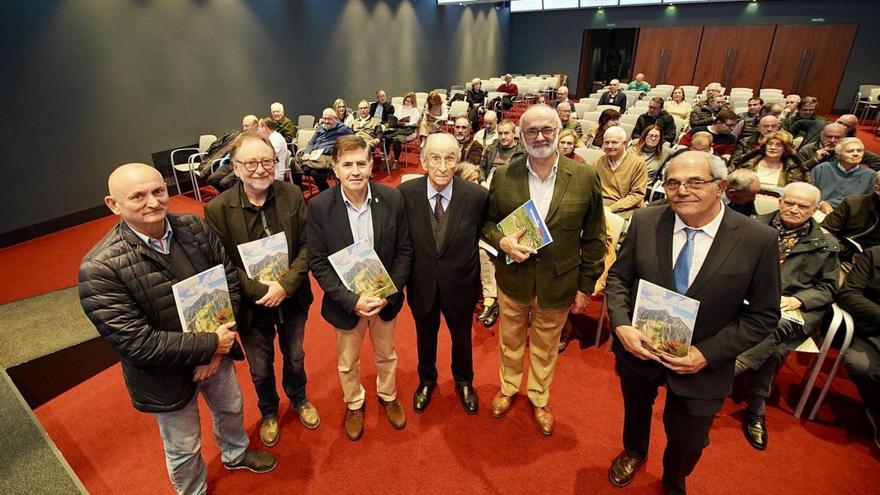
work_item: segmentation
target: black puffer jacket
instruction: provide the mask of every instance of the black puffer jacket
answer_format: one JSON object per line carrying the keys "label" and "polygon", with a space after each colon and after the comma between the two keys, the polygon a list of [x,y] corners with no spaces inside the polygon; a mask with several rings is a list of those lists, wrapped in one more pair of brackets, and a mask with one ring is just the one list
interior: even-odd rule
{"label": "black puffer jacket", "polygon": [[[110,230],[82,260],[79,275],[79,295],[84,312],[100,333],[121,357],[124,378],[134,407],[142,412],[166,412],[181,409],[192,399],[197,385],[193,380],[194,367],[209,363],[216,349],[218,339],[214,333],[182,333],[171,285],[178,281],[165,260],[142,241],[123,221]],[[218,264],[224,264],[233,307],[237,314],[239,299],[239,284],[235,268],[227,257],[220,241],[201,219],[192,215],[167,215],[175,237],[187,254],[196,271],[200,272]],[[235,358],[242,359],[241,349],[236,342],[231,355]]]}

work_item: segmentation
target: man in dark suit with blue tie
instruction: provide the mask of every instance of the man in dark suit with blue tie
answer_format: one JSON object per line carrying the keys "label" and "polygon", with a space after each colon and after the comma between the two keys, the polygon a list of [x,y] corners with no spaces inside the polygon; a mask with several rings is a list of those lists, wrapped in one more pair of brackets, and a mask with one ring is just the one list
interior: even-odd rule
{"label": "man in dark suit with blue tie", "polygon": [[413,409],[421,413],[428,406],[438,378],[436,366],[437,344],[441,312],[449,328],[452,340],[452,373],[462,405],[468,414],[477,414],[478,403],[473,384],[473,369],[471,332],[474,310],[481,293],[480,268],[478,244],[489,193],[485,188],[455,176],[460,153],[458,143],[451,134],[437,133],[429,136],[422,149],[421,162],[428,175],[401,184],[399,190],[403,194],[414,252],[414,262],[407,288],[407,299],[415,319],[417,335],[419,384],[413,398]]}
{"label": "man in dark suit with blue tie", "polygon": [[[627,486],[647,457],[653,404],[661,384],[668,386],[663,419],[668,443],[663,456],[663,488],[668,493],[685,494],[685,479],[694,469],[706,444],[713,419],[732,389],[735,359],[740,353],[762,341],[777,325],[780,315],[779,303],[781,295],[776,231],[722,205],[721,198],[727,186],[726,168],[715,163],[709,154],[693,151],[678,155],[664,172],[664,185],[670,205],[642,209],[634,215],[618,259],[610,271],[607,286],[608,310],[615,337],[613,348],[624,401],[623,451],[613,462],[609,472],[610,483],[619,487]],[[631,325],[639,280],[645,280],[699,301],[700,305],[688,354],[681,358],[654,354],[643,346],[652,342],[645,334]]]}

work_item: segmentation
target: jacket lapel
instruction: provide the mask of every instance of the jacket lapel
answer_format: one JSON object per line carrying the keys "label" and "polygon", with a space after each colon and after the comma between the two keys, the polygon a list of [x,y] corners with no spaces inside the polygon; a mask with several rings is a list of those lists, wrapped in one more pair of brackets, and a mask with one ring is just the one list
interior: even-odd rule
{"label": "jacket lapel", "polygon": [[700,270],[686,293],[687,297],[691,297],[711,280],[713,279],[714,275],[728,258],[733,250],[740,242],[735,233],[739,226],[731,219],[732,215],[740,215],[737,213],[733,213],[725,210],[721,223],[704,262]]}
{"label": "jacket lapel", "polygon": [[553,216],[559,205],[569,183],[572,175],[568,165],[564,162],[564,158],[560,156],[557,168],[557,174],[555,182],[553,195],[550,203],[548,212],[546,216],[545,223],[549,221]]}
{"label": "jacket lapel", "polygon": [[655,231],[655,239],[659,260],[658,266],[661,280],[661,285],[669,289],[674,289],[672,253],[672,247],[673,231],[675,223],[675,215],[671,208],[667,207],[667,210],[661,215]]}
{"label": "jacket lapel", "polygon": [[522,159],[517,161],[515,165],[510,165],[512,174],[516,185],[516,193],[519,198],[517,202],[517,207],[530,199],[529,184],[529,173],[526,164],[526,160]]}
{"label": "jacket lapel", "polygon": [[382,197],[370,181],[372,200],[370,207],[370,212],[372,220],[373,230],[373,246],[379,246],[381,241],[380,236],[384,226],[383,223],[385,203],[382,201]]}
{"label": "jacket lapel", "polygon": [[[334,194],[337,205],[336,207],[331,208],[330,216],[336,218],[332,218],[330,225],[342,226],[335,230],[340,233],[343,241],[343,248],[350,246],[354,243],[354,238],[351,231],[346,202],[342,195],[341,186],[337,185]],[[332,251],[330,254],[334,254]]]}

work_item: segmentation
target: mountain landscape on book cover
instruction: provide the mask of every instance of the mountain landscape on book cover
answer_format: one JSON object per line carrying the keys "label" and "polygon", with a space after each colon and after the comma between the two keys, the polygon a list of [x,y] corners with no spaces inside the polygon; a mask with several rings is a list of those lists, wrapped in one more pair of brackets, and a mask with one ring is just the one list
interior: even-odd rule
{"label": "mountain landscape on book cover", "polygon": [[345,286],[354,293],[362,296],[384,298],[394,294],[398,291],[378,256],[365,238],[331,255],[328,259]]}
{"label": "mountain landscape on book cover", "polygon": [[186,308],[184,312],[188,328],[193,328],[195,332],[214,332],[222,324],[233,321],[232,309],[229,300],[228,293],[221,288],[210,293],[203,294],[192,306]]}
{"label": "mountain landscape on book cover", "polygon": [[278,281],[289,271],[289,267],[287,263],[288,257],[285,251],[280,253],[274,253],[267,254],[261,259],[250,265],[250,271],[257,274],[251,278],[269,281]]}
{"label": "mountain landscape on book cover", "polygon": [[238,245],[238,250],[245,268],[246,273],[253,279],[268,281],[279,281],[289,270],[287,240],[284,231],[270,236]]}
{"label": "mountain landscape on book cover", "polygon": [[530,199],[501,221],[498,223],[498,227],[506,236],[521,229],[525,229],[524,233],[518,243],[533,249],[538,249],[552,242],[552,237],[543,220],[541,219],[533,200]]}
{"label": "mountain landscape on book cover", "polygon": [[690,331],[684,321],[680,318],[670,315],[667,311],[662,309],[656,310],[641,308],[636,318],[635,326],[645,332],[651,339],[655,350],[679,357],[686,356],[688,351],[688,343],[690,339]]}
{"label": "mountain landscape on book cover", "polygon": [[645,333],[649,337],[651,344],[642,344],[656,354],[665,354],[676,357],[684,357],[688,354],[699,308],[699,301],[687,297],[645,280],[639,280],[635,305],[633,312],[633,326]]}
{"label": "mountain landscape on book cover", "polygon": [[218,265],[177,283],[172,286],[179,317],[184,332],[215,332],[218,326],[234,321],[234,314],[226,280],[226,275],[223,265]]}

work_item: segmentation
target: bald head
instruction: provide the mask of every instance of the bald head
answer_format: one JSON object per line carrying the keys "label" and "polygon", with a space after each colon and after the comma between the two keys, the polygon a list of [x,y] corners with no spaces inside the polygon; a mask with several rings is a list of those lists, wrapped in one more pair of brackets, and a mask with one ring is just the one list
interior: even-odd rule
{"label": "bald head", "polygon": [[778,117],[771,115],[766,115],[761,118],[759,122],[758,129],[761,135],[768,135],[779,130],[780,126]]}
{"label": "bald head", "polygon": [[520,125],[521,129],[525,129],[533,121],[545,118],[555,118],[558,124],[558,127],[561,127],[561,122],[556,111],[548,105],[541,104],[537,104],[529,107],[520,117]]}
{"label": "bald head", "polygon": [[851,136],[855,136],[855,130],[857,126],[858,122],[858,117],[852,114],[844,114],[839,117],[835,122],[835,123],[843,125],[847,128],[847,135]]}
{"label": "bald head", "polygon": [[156,180],[162,181],[163,179],[158,170],[151,166],[140,163],[129,163],[117,167],[111,174],[108,179],[108,191],[110,195],[118,198],[123,197],[128,190],[135,184]]}
{"label": "bald head", "polygon": [[120,216],[132,229],[156,239],[161,238],[164,232],[165,222],[169,200],[167,189],[162,175],[154,168],[148,165],[139,163],[129,163],[121,166],[114,170],[108,179],[108,187],[109,195],[104,198],[105,203],[115,214]]}

